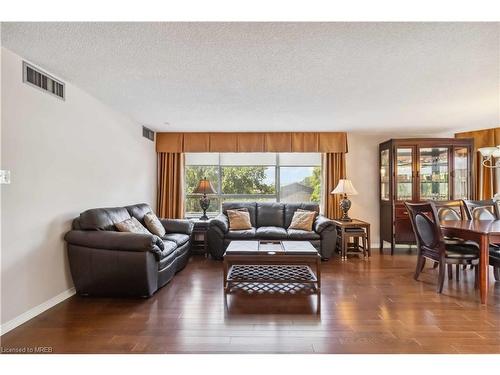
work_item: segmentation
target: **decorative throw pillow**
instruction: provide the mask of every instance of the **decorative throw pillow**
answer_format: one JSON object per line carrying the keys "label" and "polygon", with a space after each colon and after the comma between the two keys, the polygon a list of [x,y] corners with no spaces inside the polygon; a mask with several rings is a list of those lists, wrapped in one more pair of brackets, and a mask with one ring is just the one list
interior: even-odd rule
{"label": "decorative throw pillow", "polygon": [[144,217],[144,221],[148,230],[152,233],[160,237],[164,237],[166,233],[165,229],[158,218],[154,213],[150,212],[151,213],[147,213]]}
{"label": "decorative throw pillow", "polygon": [[307,231],[312,231],[312,227],[317,213],[314,211],[309,211],[297,209],[294,213],[291,223],[288,229],[295,229]]}
{"label": "decorative throw pillow", "polygon": [[115,224],[115,227],[121,232],[130,232],[134,233],[151,234],[135,217],[130,218],[125,220],[119,223]]}
{"label": "decorative throw pillow", "polygon": [[142,234],[146,234],[153,235],[154,242],[160,250],[164,250],[164,244],[161,238],[151,233],[134,217],[130,218],[132,219],[128,219],[119,223],[115,224],[115,227],[121,232],[128,232]]}
{"label": "decorative throw pillow", "polygon": [[317,215],[318,217],[319,213],[316,211],[307,210],[301,209],[300,208],[295,211],[304,212],[314,212],[315,214],[315,219]]}
{"label": "decorative throw pillow", "polygon": [[227,210],[227,214],[229,221],[229,230],[242,230],[251,229],[252,227],[248,210],[234,209],[236,210]]}

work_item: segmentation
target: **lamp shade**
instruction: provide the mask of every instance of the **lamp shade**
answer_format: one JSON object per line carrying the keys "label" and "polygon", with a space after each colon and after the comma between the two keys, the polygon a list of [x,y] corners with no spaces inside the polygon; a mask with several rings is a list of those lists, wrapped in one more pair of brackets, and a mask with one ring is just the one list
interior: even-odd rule
{"label": "lamp shade", "polygon": [[488,157],[492,156],[496,157],[497,156],[493,155],[495,153],[496,155],[499,149],[500,149],[500,145],[496,147],[487,147],[479,148],[478,150],[481,154],[484,157]]}
{"label": "lamp shade", "polygon": [[356,195],[358,194],[351,181],[347,179],[340,179],[337,186],[336,187],[331,193],[332,194],[339,194]]}
{"label": "lamp shade", "polygon": [[204,178],[199,181],[198,185],[194,191],[192,192],[195,194],[216,194],[216,192],[213,187],[211,183],[208,179]]}

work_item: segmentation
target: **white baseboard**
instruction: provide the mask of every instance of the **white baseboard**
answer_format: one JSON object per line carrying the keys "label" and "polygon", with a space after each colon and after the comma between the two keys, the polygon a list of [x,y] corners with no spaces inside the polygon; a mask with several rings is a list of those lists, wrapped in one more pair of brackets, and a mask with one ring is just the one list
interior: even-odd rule
{"label": "white baseboard", "polygon": [[22,314],[11,320],[5,323],[0,326],[0,336],[8,332],[26,322],[40,314],[72,296],[76,293],[75,288],[71,288],[63,292],[37,306],[36,306]]}

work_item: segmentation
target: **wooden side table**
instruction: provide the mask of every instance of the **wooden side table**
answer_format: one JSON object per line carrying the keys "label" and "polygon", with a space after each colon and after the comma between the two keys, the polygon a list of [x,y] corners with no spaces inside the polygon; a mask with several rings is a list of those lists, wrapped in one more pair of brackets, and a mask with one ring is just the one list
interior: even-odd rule
{"label": "wooden side table", "polygon": [[[347,254],[360,254],[359,238],[361,238],[363,242],[363,246],[362,250],[363,256],[371,256],[371,251],[370,224],[361,220],[353,219],[350,222],[333,219],[337,232],[337,247],[340,251],[342,259],[347,259]],[[348,239],[351,237],[355,238],[354,247],[355,251],[350,251]],[[352,230],[356,228],[361,228],[362,232]]]}
{"label": "wooden side table", "polygon": [[199,252],[207,256],[209,255],[208,249],[207,234],[209,226],[210,220],[191,219],[194,225],[192,233],[192,250]]}

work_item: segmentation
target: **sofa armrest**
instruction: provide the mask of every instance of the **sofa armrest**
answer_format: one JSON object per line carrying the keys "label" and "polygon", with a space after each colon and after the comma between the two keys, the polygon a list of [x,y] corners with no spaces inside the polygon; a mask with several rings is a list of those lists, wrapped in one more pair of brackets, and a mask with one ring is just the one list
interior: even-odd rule
{"label": "sofa armrest", "polygon": [[165,229],[167,233],[180,233],[184,234],[191,235],[194,225],[190,220],[182,219],[168,219],[162,218],[164,219],[160,219],[160,221]]}
{"label": "sofa armrest", "polygon": [[330,227],[334,227],[334,225],[333,221],[319,214],[314,223],[313,228],[316,233],[320,233],[324,231],[326,228]]}
{"label": "sofa armrest", "polygon": [[94,231],[72,230],[65,234],[64,239],[70,244],[92,248],[116,250],[133,251],[135,252],[148,251],[155,253],[164,248],[163,242],[158,236],[149,234],[141,234],[125,232],[105,231]]}
{"label": "sofa armrest", "polygon": [[227,216],[223,214],[219,214],[214,218],[210,221],[210,227],[215,226],[219,228],[223,233],[227,233],[229,230],[229,222]]}

